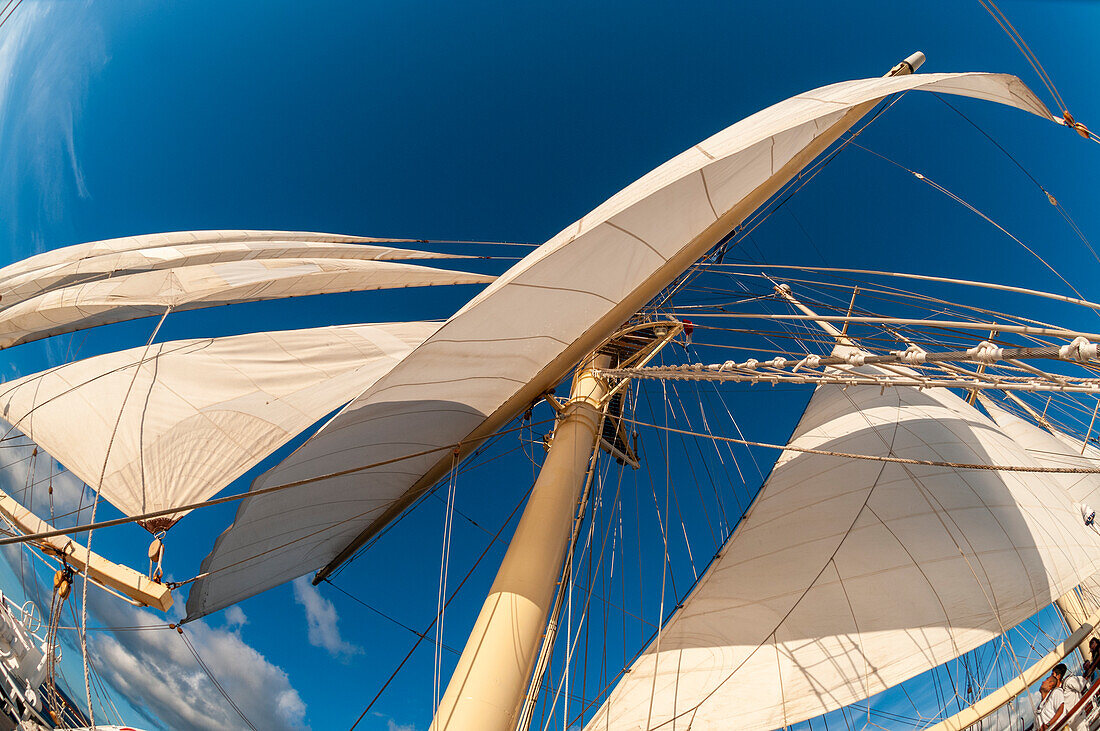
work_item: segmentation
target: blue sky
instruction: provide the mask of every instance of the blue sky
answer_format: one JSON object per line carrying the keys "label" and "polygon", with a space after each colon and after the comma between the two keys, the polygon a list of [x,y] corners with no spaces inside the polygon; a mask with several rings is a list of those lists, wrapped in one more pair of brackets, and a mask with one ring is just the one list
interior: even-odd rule
{"label": "blue sky", "polygon": [[[925,71],[991,70],[1017,73],[1051,105],[1035,74],[977,2],[879,3],[492,3],[25,1],[0,34],[0,264],[57,246],[129,234],[207,228],[291,229],[412,238],[541,242],[665,159],[758,109],[798,92],[835,81],[879,75],[915,49],[929,55]],[[848,150],[754,235],[752,259],[964,276],[1062,291],[1065,287],[998,231],[911,177],[857,148]],[[347,728],[410,647],[415,635],[330,588],[297,585],[278,588],[193,628],[200,651],[227,675],[255,668],[256,682],[220,677],[243,707],[275,727]],[[1041,194],[1003,155],[937,99],[910,95],[876,123],[860,141],[953,189],[1032,246],[1095,300],[1096,263]],[[337,579],[343,588],[411,627],[424,629],[434,615],[440,552],[434,540],[443,519],[440,501],[429,500]],[[162,339],[336,323],[446,317],[475,290],[448,291],[338,296],[174,315],[164,324]],[[1097,149],[1064,130],[1020,113],[964,100],[957,103],[1054,193],[1086,232],[1100,240],[1095,179]],[[1091,2],[1005,2],[1001,6],[1028,40],[1078,119],[1100,128],[1100,104],[1089,64],[1100,25],[1100,6]],[[202,727],[157,679],[135,682],[160,656],[163,674],[194,672],[174,632],[148,640],[105,633],[92,650],[121,669],[113,693],[130,723],[154,725],[134,709],[144,706],[167,727]],[[454,565],[464,573],[529,485],[532,466],[523,452],[511,452],[459,484],[458,505],[473,521],[456,524]],[[428,728],[433,652],[425,643],[359,727],[390,731]],[[138,322],[6,351],[5,378],[144,341],[153,324]],[[182,521],[169,535],[169,572],[176,578],[191,577],[217,534],[232,520],[233,507],[218,507]],[[735,417],[752,421],[754,439],[782,441],[791,430],[806,392],[768,398],[746,393],[730,397]],[[445,619],[445,643],[459,647],[501,552],[493,549]],[[148,540],[140,530],[125,528],[96,535],[97,550],[140,567]],[[745,503],[769,466],[769,456],[743,453]],[[128,624],[145,621],[102,603],[100,620]],[[441,250],[516,256],[518,249],[440,246]],[[71,648],[65,664],[71,684],[83,686]],[[503,258],[476,265],[495,274],[510,263]],[[17,593],[15,574],[5,573],[0,588]],[[640,624],[627,640],[645,637]]]}

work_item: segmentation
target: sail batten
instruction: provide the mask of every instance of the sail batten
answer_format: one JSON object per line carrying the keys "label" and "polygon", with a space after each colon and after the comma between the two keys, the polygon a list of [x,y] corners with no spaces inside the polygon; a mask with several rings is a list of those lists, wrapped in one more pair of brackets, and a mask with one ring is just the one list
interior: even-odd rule
{"label": "sail batten", "polygon": [[[461,442],[470,450],[524,409],[541,393],[557,384],[584,356],[745,219],[841,134],[833,128],[851,113],[857,117],[886,95],[918,88],[997,101],[1051,119],[1049,111],[1017,77],[994,74],[935,74],[843,82],[791,98],[737,123],[653,170],[535,250],[472,300],[392,372],[371,387],[293,455],[253,484],[257,487],[321,477],[320,464],[333,471]],[[286,492],[243,501],[233,526],[221,536],[202,567],[210,576],[193,584],[188,603],[189,617],[199,617],[314,569],[333,566],[381,528],[445,473],[450,460],[433,455],[404,462],[402,470],[373,471],[353,478],[317,479],[315,492],[345,507],[341,511]],[[276,532],[291,542],[260,555],[253,546],[272,545]],[[287,516],[299,516],[303,528],[287,527]]]}
{"label": "sail batten", "polygon": [[[346,402],[396,364],[439,327],[439,323],[411,322],[389,324],[338,326],[166,342],[86,359],[0,385],[0,415],[126,514],[135,515],[200,501],[214,494],[286,442]],[[163,528],[183,516],[180,512],[146,527]],[[112,442],[116,419],[119,431]]]}
{"label": "sail batten", "polygon": [[[588,731],[631,731],[660,727],[675,718],[699,731],[725,729],[734,717],[740,730],[763,731],[809,719],[869,697],[969,651],[1028,618],[1100,568],[1100,538],[1086,527],[1062,485],[1048,475],[853,461],[786,450],[733,536],[652,645],[645,650],[586,727]],[[948,391],[905,388],[883,393],[877,388],[822,386],[815,391],[790,445],[854,453],[988,464],[1036,464],[1027,451],[976,410]]]}

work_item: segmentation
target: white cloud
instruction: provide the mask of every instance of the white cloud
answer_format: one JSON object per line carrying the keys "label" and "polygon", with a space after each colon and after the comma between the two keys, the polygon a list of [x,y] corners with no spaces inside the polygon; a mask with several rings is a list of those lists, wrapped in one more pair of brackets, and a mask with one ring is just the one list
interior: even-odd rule
{"label": "white cloud", "polygon": [[[90,638],[89,645],[98,669],[107,681],[147,714],[147,720],[162,727],[184,731],[207,729],[246,729],[246,723],[223,697],[177,632],[170,630],[150,630],[98,635]],[[201,620],[184,625],[184,631],[210,673],[256,728],[274,731],[306,728],[306,706],[282,669],[274,665],[241,638],[238,625],[215,629]],[[163,625],[163,620],[151,612],[130,607],[100,594],[92,605],[95,615],[108,626]]]}
{"label": "white cloud", "polygon": [[225,610],[224,614],[225,626],[226,630],[238,630],[249,622],[247,617],[242,609],[238,605],[234,605]]}
{"label": "white cloud", "polygon": [[316,587],[312,585],[308,576],[302,576],[293,582],[294,595],[296,602],[304,608],[308,626],[308,637],[311,644],[326,649],[332,657],[347,661],[352,656],[364,652],[361,648],[342,639],[338,627],[339,616],[332,602],[322,597]]}
{"label": "white cloud", "polygon": [[[92,662],[107,682],[144,715],[151,726],[188,731],[203,729],[245,729],[249,726],[223,697],[182,639],[174,630],[152,630],[97,634],[89,636],[89,652]],[[256,728],[275,731],[306,728],[306,706],[282,669],[274,665],[242,638],[242,628],[249,622],[243,610],[235,606],[224,612],[224,625],[216,629],[201,620],[185,625],[184,631],[213,676]],[[84,492],[84,504],[80,515],[86,520],[91,500],[82,483],[69,473],[56,474],[59,468],[42,452],[32,459],[32,446],[12,446],[0,450],[0,487],[44,515],[48,515],[49,484],[53,485],[54,510],[58,514],[75,511]],[[165,619],[150,611],[136,609],[92,587],[88,592],[89,625],[118,626],[164,626]],[[79,668],[80,654],[73,633],[65,633],[66,654]],[[12,546],[0,553],[18,573],[20,564],[20,548]],[[78,701],[84,696],[79,670],[72,680]],[[48,602],[48,582],[41,586],[44,596],[34,596],[42,607]],[[33,596],[36,584],[27,581],[23,589]],[[75,521],[75,514],[64,522]]]}
{"label": "white cloud", "polygon": [[391,717],[383,713],[374,710],[371,715],[380,720],[385,720],[387,731],[416,731],[416,726],[412,723],[400,723]]}
{"label": "white cloud", "polygon": [[40,449],[35,454],[35,446],[17,430],[0,420],[0,435],[4,440],[0,449],[0,476],[5,491],[28,508],[45,517],[57,516],[56,525],[60,527],[75,525],[81,520],[89,520],[94,493],[86,489],[80,480],[57,464],[49,455]]}

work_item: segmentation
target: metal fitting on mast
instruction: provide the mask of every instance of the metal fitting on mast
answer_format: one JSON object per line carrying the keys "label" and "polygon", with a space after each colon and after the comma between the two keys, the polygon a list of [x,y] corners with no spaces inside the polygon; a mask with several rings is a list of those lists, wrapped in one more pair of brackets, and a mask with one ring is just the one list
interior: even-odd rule
{"label": "metal fitting on mast", "polygon": [[923,52],[917,51],[912,54],[892,68],[888,76],[895,76],[915,73],[925,62],[926,58]]}

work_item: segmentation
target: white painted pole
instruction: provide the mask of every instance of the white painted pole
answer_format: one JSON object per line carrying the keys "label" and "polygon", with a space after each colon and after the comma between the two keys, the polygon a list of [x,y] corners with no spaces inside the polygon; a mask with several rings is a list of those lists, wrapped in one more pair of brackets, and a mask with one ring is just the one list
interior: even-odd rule
{"label": "white painted pole", "polygon": [[556,425],[551,446],[491,590],[486,599],[431,725],[431,731],[514,731],[554,597],[557,578],[570,537],[574,515],[597,442],[601,403],[607,391],[606,383],[596,378],[591,370],[609,365],[608,356],[596,356],[577,372],[569,399]]}

